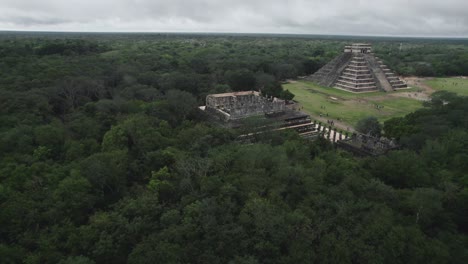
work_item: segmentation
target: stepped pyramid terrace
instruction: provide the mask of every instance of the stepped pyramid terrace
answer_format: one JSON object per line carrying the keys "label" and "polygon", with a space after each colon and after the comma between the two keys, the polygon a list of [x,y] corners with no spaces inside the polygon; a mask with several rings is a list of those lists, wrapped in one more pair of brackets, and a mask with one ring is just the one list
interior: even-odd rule
{"label": "stepped pyramid terrace", "polygon": [[313,81],[322,86],[333,87],[346,90],[353,92],[368,92],[381,90],[386,92],[393,91],[397,89],[407,88],[407,84],[397,76],[377,57],[373,54],[371,45],[364,43],[356,43],[349,46],[345,46],[344,52],[325,65],[315,73],[306,79]]}

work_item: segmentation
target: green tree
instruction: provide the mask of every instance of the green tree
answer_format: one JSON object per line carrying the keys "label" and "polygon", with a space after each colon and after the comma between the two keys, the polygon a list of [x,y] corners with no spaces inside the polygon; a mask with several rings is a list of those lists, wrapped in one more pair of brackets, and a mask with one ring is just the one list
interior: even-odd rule
{"label": "green tree", "polygon": [[357,122],[356,126],[356,130],[361,133],[365,134],[369,134],[375,137],[380,137],[382,128],[381,124],[379,122],[376,117],[371,116],[362,119]]}
{"label": "green tree", "polygon": [[187,116],[195,111],[197,107],[197,102],[195,98],[190,93],[182,91],[176,90],[169,90],[166,96],[169,108],[173,113],[177,120],[183,120],[187,118]]}
{"label": "green tree", "polygon": [[226,74],[226,79],[228,84],[231,88],[232,90],[237,91],[244,91],[253,90],[256,82],[254,74],[250,71],[245,69],[239,69],[241,70],[227,71]]}

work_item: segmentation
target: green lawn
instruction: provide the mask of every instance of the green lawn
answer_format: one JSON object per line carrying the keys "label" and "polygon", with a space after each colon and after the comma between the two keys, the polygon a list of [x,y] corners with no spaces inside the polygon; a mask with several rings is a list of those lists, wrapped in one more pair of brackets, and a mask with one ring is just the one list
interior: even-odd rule
{"label": "green lawn", "polygon": [[[367,116],[376,116],[380,121],[384,121],[390,118],[398,116],[402,116],[415,110],[422,107],[422,102],[407,98],[393,97],[384,92],[361,93],[357,94],[333,88],[321,87],[311,82],[305,81],[297,81],[298,82],[283,85],[284,89],[287,89],[295,95],[294,99],[300,103],[304,107],[304,111],[313,115],[318,116],[321,114],[326,115],[328,112],[328,118],[333,119],[341,118],[343,122],[351,126],[355,125],[357,121]],[[377,104],[384,107],[376,110],[375,104]],[[400,92],[413,91],[410,89],[406,90],[400,90]]]}
{"label": "green lawn", "polygon": [[460,95],[467,96],[468,96],[468,79],[456,78],[438,78],[426,81],[427,86],[428,85],[435,90],[444,90],[456,93]]}

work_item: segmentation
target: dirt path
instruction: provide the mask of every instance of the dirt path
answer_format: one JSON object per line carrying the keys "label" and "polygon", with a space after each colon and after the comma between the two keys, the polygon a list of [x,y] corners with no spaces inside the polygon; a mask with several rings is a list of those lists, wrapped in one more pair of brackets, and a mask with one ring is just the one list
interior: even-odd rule
{"label": "dirt path", "polygon": [[347,124],[344,123],[340,121],[334,119],[330,119],[326,117],[322,117],[310,114],[309,114],[313,120],[316,120],[322,122],[323,125],[329,126],[329,124],[327,124],[327,121],[333,121],[334,125],[332,126],[338,128],[344,131],[355,132],[354,128],[353,128]]}
{"label": "dirt path", "polygon": [[401,93],[397,93],[389,95],[389,96],[396,97],[401,97],[405,98],[414,99],[420,101],[426,101],[430,100],[430,95],[425,92],[399,92]]}
{"label": "dirt path", "polygon": [[431,87],[425,83],[425,81],[433,79],[434,78],[426,77],[404,77],[403,80],[411,87],[415,87],[423,89],[423,93],[424,92],[429,95],[436,91]]}

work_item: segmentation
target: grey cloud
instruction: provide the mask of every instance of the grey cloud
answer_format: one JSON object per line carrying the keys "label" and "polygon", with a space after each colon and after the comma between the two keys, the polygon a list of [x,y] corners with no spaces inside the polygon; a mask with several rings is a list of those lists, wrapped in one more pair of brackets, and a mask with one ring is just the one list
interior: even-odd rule
{"label": "grey cloud", "polygon": [[14,23],[19,25],[26,26],[36,25],[43,26],[51,25],[62,24],[67,22],[67,20],[58,18],[51,18],[53,17],[45,18],[44,18],[24,17],[18,16],[20,17],[17,17],[13,18]]}
{"label": "grey cloud", "polygon": [[468,19],[465,13],[468,8],[468,0],[446,0],[442,1],[426,0],[311,0],[191,0],[70,0],[66,1],[60,0],[0,0],[0,30],[53,30],[76,31],[165,31],[250,32],[283,33],[339,34],[441,36],[449,36],[468,37]]}

